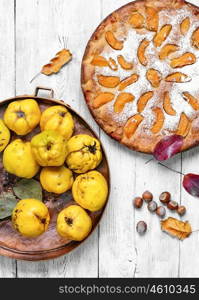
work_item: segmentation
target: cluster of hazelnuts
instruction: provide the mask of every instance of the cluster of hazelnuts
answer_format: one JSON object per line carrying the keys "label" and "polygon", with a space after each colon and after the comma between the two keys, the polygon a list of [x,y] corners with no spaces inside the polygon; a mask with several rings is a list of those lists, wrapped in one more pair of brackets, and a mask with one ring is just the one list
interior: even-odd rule
{"label": "cluster of hazelnuts", "polygon": [[[138,209],[142,207],[144,201],[148,204],[147,206],[149,211],[155,213],[160,217],[163,218],[166,214],[166,210],[164,206],[158,206],[158,204],[154,201],[153,200],[153,195],[150,191],[145,191],[142,196],[143,197],[138,197],[134,198],[133,203],[134,207]],[[177,202],[172,200],[171,199],[171,194],[168,192],[164,192],[160,194],[159,198],[160,202],[167,206],[167,208],[173,211],[175,211],[181,216],[183,216],[186,212],[186,208],[183,206],[179,206]],[[136,228],[139,234],[143,234],[145,233],[147,229],[147,224],[143,221],[139,221]]]}

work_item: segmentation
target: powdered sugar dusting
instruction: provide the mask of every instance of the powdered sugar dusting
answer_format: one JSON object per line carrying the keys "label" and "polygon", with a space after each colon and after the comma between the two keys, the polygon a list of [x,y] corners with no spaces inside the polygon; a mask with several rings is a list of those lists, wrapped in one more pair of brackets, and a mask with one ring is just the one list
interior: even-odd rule
{"label": "powdered sugar dusting", "polygon": [[[166,24],[172,24],[172,29],[169,35],[160,48],[156,48],[153,43],[153,40],[155,33],[147,31],[141,34],[133,29],[129,30],[127,37],[125,37],[124,48],[120,51],[111,50],[102,52],[101,55],[107,59],[112,58],[117,62],[117,55],[123,55],[126,60],[134,63],[134,70],[124,71],[118,63],[118,70],[114,71],[107,67],[101,68],[97,66],[95,76],[101,74],[105,76],[119,76],[121,81],[133,73],[139,74],[139,80],[135,83],[127,87],[124,92],[132,93],[135,97],[135,100],[131,103],[126,104],[122,113],[118,114],[114,113],[114,100],[106,105],[107,108],[112,115],[114,120],[123,125],[132,116],[137,113],[137,101],[142,94],[148,91],[154,91],[154,96],[149,101],[142,115],[144,116],[144,120],[141,125],[146,131],[147,128],[149,132],[155,118],[152,111],[155,106],[163,107],[163,99],[159,99],[162,97],[164,91],[169,91],[171,99],[172,105],[176,112],[176,116],[170,116],[165,113],[165,120],[163,132],[176,130],[179,122],[181,113],[184,112],[188,118],[193,119],[196,115],[196,113],[190,105],[183,99],[182,94],[185,90],[194,96],[199,98],[199,51],[191,46],[191,37],[193,33],[199,26],[199,22],[196,16],[193,16],[191,9],[190,10],[188,7],[176,10],[163,10],[159,13],[160,18],[159,29]],[[197,58],[197,63],[178,69],[174,69],[170,67],[170,59],[179,56],[187,52],[192,52]],[[163,80],[162,80],[159,88],[154,89],[146,77],[146,72],[148,68],[153,68],[159,71],[162,75]],[[191,77],[191,81],[184,83],[177,83],[171,84],[164,81],[164,78],[168,75],[175,72],[181,72]],[[137,55],[137,50],[140,44],[143,39],[148,39],[150,43],[146,51],[146,56],[148,60],[148,65],[146,67],[140,64]],[[179,46],[179,51],[174,53],[168,58],[164,60],[159,60],[159,52],[162,46],[166,45],[167,43],[176,44]],[[184,37],[180,32],[180,24],[186,17],[190,17],[191,22],[191,26],[187,34]],[[106,91],[110,91],[110,89],[102,88]],[[119,93],[117,90],[115,99]]]}

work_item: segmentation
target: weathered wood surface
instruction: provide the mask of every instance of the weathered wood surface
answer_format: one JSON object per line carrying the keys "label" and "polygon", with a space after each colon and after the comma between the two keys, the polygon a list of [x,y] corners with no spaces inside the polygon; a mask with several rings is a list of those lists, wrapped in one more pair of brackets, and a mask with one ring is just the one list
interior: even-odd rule
{"label": "weathered wood surface", "polygon": [[[14,0],[4,0],[0,2],[0,25],[1,29],[0,40],[0,70],[1,68],[0,75],[0,99],[11,97],[15,95],[15,28],[14,5]],[[2,257],[0,259],[0,277],[16,277],[16,261]]]}
{"label": "weathered wood surface", "polygon": [[[56,97],[65,101],[82,114],[93,128],[98,132],[107,150],[112,176],[112,187],[110,201],[103,219],[98,229],[91,238],[78,249],[66,256],[52,261],[33,263],[16,261],[0,257],[0,277],[158,277],[198,277],[199,259],[197,248],[199,240],[199,232],[195,234],[184,242],[180,242],[160,232],[160,220],[147,211],[146,206],[140,211],[135,211],[132,206],[132,200],[135,195],[139,195],[146,189],[152,190],[155,200],[163,190],[169,190],[175,200],[184,204],[189,208],[186,217],[192,224],[194,229],[198,229],[199,225],[197,213],[199,206],[198,200],[190,196],[182,189],[180,175],[174,174],[153,162],[145,165],[148,156],[141,154],[134,153],[116,143],[99,130],[88,111],[83,99],[80,87],[80,69],[82,56],[88,39],[101,20],[115,9],[129,2],[125,0],[41,0],[1,0],[0,5],[0,25],[2,29],[0,36],[0,71],[1,77],[0,84],[1,98],[24,94],[32,94],[37,85],[54,88]],[[63,46],[68,47],[74,55],[73,61],[58,74],[50,77],[40,76],[30,84],[31,79],[50,58]],[[198,172],[196,161],[199,157],[197,148],[171,160],[169,164],[172,168],[186,172]],[[147,234],[143,237],[138,236],[135,230],[135,224],[140,220],[146,220],[149,228]],[[197,0],[189,2],[197,4]]]}

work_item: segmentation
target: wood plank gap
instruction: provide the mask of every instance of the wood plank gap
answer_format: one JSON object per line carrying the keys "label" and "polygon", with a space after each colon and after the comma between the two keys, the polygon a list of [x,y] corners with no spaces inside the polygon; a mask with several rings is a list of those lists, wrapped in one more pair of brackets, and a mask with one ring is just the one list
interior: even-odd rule
{"label": "wood plank gap", "polygon": [[100,0],[100,7],[101,5],[100,13],[101,21],[103,18],[103,0]]}
{"label": "wood plank gap", "polygon": [[[133,222],[134,230],[133,228],[134,236],[133,242],[134,244],[134,248],[136,255],[135,268],[134,266],[133,278],[137,277],[136,276],[137,269],[137,265],[138,251],[136,243],[136,224],[135,219],[136,217],[135,212],[135,208],[133,211]],[[136,188],[136,176],[134,176],[134,191]],[[134,164],[134,168],[136,171],[136,159],[135,157]],[[132,256],[133,258],[133,254],[132,252]]]}
{"label": "wood plank gap", "polygon": [[[131,198],[134,179],[135,174],[135,170],[129,169],[129,162],[134,161],[133,154],[130,150],[116,142],[101,131],[101,140],[105,143],[111,169],[111,175],[112,179],[110,200],[107,211],[105,213],[105,217],[100,225],[100,267],[100,277],[104,278],[111,277],[125,277],[132,278],[134,269],[134,263],[136,259],[135,248],[131,246],[134,244],[133,227]],[[105,1],[101,1],[102,6],[101,9],[102,13],[101,20],[105,19],[111,13],[128,2],[128,0],[119,0],[115,1],[109,0]],[[119,173],[116,165],[120,166]]]}
{"label": "wood plank gap", "polygon": [[16,259],[15,262],[15,278],[18,278],[18,264]]}
{"label": "wood plank gap", "polygon": [[[179,252],[178,259],[178,278],[180,277],[181,267],[181,244],[179,240],[179,245],[178,254]],[[182,202],[182,177],[183,176],[181,173],[180,178],[180,183],[179,181],[180,187],[180,206]],[[180,156],[181,162],[180,167],[180,171],[182,174],[183,162],[183,156],[182,152]]]}

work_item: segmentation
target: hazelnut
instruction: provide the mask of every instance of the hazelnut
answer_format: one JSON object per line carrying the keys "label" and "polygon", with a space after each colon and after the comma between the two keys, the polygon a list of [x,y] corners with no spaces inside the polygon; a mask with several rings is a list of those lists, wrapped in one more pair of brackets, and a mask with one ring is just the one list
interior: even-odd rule
{"label": "hazelnut", "polygon": [[186,209],[185,206],[179,206],[177,210],[178,214],[181,216],[182,216],[186,213]]}
{"label": "hazelnut", "polygon": [[147,203],[151,201],[152,201],[153,197],[152,193],[148,191],[145,191],[142,196],[142,197]]}
{"label": "hazelnut", "polygon": [[171,198],[171,194],[168,192],[164,192],[160,194],[159,198],[160,202],[164,203],[168,203],[169,202]]}
{"label": "hazelnut", "polygon": [[143,221],[139,221],[137,224],[136,229],[139,234],[142,235],[147,231],[147,224]]}
{"label": "hazelnut", "polygon": [[133,204],[135,208],[141,208],[143,204],[143,199],[140,197],[136,197],[135,199],[134,197]]}
{"label": "hazelnut", "polygon": [[151,201],[147,204],[149,205],[147,206],[149,211],[151,212],[155,212],[157,208],[157,203],[155,201]]}
{"label": "hazelnut", "polygon": [[156,213],[159,217],[163,218],[166,214],[166,210],[165,207],[161,206],[159,206],[156,211]]}
{"label": "hazelnut", "polygon": [[171,210],[177,210],[178,208],[178,203],[175,201],[170,201],[169,203],[168,201],[167,207]]}

